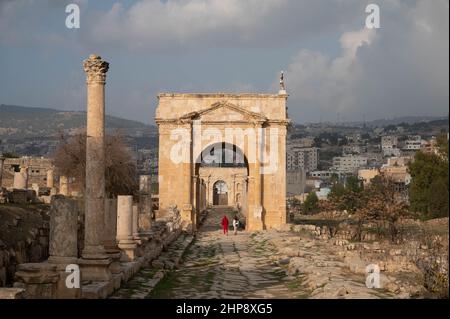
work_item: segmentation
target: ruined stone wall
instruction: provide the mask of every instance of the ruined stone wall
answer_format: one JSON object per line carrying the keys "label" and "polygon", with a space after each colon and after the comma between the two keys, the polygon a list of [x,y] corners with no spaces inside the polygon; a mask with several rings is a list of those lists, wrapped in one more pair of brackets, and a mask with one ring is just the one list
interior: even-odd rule
{"label": "ruined stone wall", "polygon": [[53,168],[53,166],[50,159],[48,158],[23,157],[21,158],[9,158],[5,159],[4,166],[4,172],[2,186],[8,188],[13,188],[13,178],[16,167],[28,167],[28,186],[30,189],[32,184],[36,184],[40,187],[47,187],[47,171]]}
{"label": "ruined stone wall", "polygon": [[0,205],[0,287],[12,285],[18,264],[23,263],[44,261],[48,257],[49,237],[49,224],[48,207],[40,205],[28,208],[24,208],[7,205]]}

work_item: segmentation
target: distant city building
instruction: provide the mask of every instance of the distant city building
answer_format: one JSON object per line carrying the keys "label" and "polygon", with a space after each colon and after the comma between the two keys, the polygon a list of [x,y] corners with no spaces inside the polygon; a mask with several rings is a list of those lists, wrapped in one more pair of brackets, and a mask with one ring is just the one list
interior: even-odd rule
{"label": "distant city building", "polygon": [[321,187],[317,192],[316,190],[316,194],[319,200],[326,200],[331,192],[331,188],[327,187]]}
{"label": "distant city building", "polygon": [[421,149],[423,143],[424,145],[426,141],[422,141],[421,137],[419,136],[415,136],[409,139],[404,142],[403,150],[408,151],[417,151]]}
{"label": "distant city building", "polygon": [[313,147],[314,145],[314,138],[310,137],[306,137],[302,138],[289,140],[289,147],[297,147],[304,148]]}
{"label": "distant city building", "polygon": [[333,169],[340,172],[351,173],[356,173],[360,168],[368,166],[367,165],[367,157],[362,156],[348,155],[349,156],[334,157],[333,160]]}
{"label": "distant city building", "polygon": [[338,171],[332,170],[317,170],[309,173],[309,176],[314,178],[318,178],[322,180],[326,180],[331,178],[334,174],[335,175],[340,179],[342,175],[342,173]]}
{"label": "distant city building", "polygon": [[357,143],[361,141],[361,134],[359,133],[353,133],[355,134],[346,135],[346,140],[347,138],[348,143]]}
{"label": "distant city building", "polygon": [[395,157],[401,156],[401,151],[400,149],[395,147],[396,148],[393,148],[387,147],[383,149],[383,155],[386,157],[396,156]]}
{"label": "distant city building", "polygon": [[362,145],[344,145],[343,148],[343,155],[358,154],[359,154],[363,153],[367,151],[367,147],[366,147]]}
{"label": "distant city building", "polygon": [[372,179],[380,174],[379,170],[374,168],[375,169],[362,169],[358,170],[358,179],[362,181],[364,185],[369,185]]}
{"label": "distant city building", "polygon": [[400,156],[400,150],[398,147],[398,137],[394,135],[387,135],[381,137],[381,146],[384,156]]}
{"label": "distant city building", "polygon": [[296,170],[287,170],[286,173],[286,188],[287,196],[292,196],[299,195],[303,193],[304,193],[306,184],[306,174],[304,170],[300,169]]}
{"label": "distant city building", "polygon": [[378,152],[368,152],[363,154],[365,155],[363,156],[367,157],[367,162],[368,160],[367,166],[371,168],[377,168],[381,167],[384,163],[384,158],[382,153]]}
{"label": "distant city building", "polygon": [[392,181],[395,185],[395,191],[402,194],[403,198],[408,199],[408,187],[411,181],[411,176],[408,171],[408,164],[412,161],[412,157],[394,157],[388,159],[387,164],[383,165],[380,170],[380,174]]}
{"label": "distant city building", "polygon": [[405,166],[407,166],[412,162],[413,158],[410,156],[402,156],[400,157],[392,157],[387,159],[387,163],[382,166],[383,167]]}
{"label": "distant city building", "polygon": [[286,166],[287,170],[295,170],[302,169],[307,173],[311,171],[316,170],[318,166],[318,148],[314,147],[303,148],[295,147],[290,147],[287,152],[286,162]]}
{"label": "distant city building", "polygon": [[421,151],[427,154],[438,154],[438,150],[436,137],[433,137],[429,140],[424,142],[421,146]]}

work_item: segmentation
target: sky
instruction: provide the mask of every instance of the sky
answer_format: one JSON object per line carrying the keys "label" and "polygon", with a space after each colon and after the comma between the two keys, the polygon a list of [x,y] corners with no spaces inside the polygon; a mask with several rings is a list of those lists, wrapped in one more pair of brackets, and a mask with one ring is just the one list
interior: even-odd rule
{"label": "sky", "polygon": [[[443,0],[139,0],[135,1],[81,0],[0,0],[0,104],[47,107],[65,110],[86,110],[85,76],[81,62],[94,52],[110,63],[106,87],[106,112],[111,115],[153,124],[158,92],[234,92],[277,93],[279,88],[279,72],[284,69],[290,118],[298,123],[326,121],[356,121],[405,116],[448,116],[449,94],[449,0]],[[365,9],[372,2],[380,7],[380,29],[368,29],[365,24],[367,16]],[[80,9],[80,29],[66,28],[66,5],[76,3]]]}

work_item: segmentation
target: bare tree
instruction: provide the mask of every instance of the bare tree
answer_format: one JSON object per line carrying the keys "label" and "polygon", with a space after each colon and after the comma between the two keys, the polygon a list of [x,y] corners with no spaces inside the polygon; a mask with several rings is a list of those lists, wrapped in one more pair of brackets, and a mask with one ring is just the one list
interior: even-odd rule
{"label": "bare tree", "polygon": [[[106,192],[109,196],[123,194],[133,194],[138,188],[136,172],[136,168],[129,150],[125,145],[121,137],[117,134],[113,135],[107,135],[105,141],[105,149],[106,161],[105,174],[106,182],[105,186]],[[69,138],[62,136],[60,144],[53,157],[54,164],[57,169],[59,174],[74,178],[81,191],[84,191],[85,184],[86,164],[86,134],[79,134]]]}

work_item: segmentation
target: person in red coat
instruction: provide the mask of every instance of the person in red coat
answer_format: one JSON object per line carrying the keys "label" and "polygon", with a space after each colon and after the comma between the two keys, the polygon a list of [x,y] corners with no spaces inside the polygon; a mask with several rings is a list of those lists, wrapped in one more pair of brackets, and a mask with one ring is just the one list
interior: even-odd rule
{"label": "person in red coat", "polygon": [[226,215],[224,215],[224,217],[222,219],[221,224],[223,229],[223,233],[228,236],[228,233],[229,221]]}

